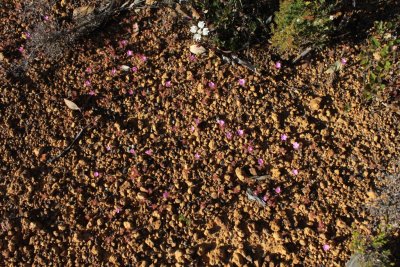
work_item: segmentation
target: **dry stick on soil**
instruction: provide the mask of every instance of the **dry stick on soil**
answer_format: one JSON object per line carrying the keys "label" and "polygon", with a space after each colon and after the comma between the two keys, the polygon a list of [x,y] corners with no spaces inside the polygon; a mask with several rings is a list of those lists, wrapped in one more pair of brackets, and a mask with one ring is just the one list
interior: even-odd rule
{"label": "dry stick on soil", "polygon": [[261,176],[255,176],[249,177],[249,179],[253,180],[262,181],[260,180],[265,180],[269,178],[270,178],[272,177],[268,175],[265,175]]}
{"label": "dry stick on soil", "polygon": [[83,132],[86,128],[88,126],[84,126],[75,137],[74,139],[69,146],[60,153],[60,154],[46,162],[51,163],[63,156],[70,150],[75,143],[81,136]]}

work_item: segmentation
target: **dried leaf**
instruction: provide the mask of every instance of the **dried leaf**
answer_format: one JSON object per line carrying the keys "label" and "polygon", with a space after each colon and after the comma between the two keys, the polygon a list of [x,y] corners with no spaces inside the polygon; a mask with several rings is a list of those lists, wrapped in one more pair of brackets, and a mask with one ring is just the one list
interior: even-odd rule
{"label": "dried leaf", "polygon": [[181,9],[181,5],[177,4],[175,8],[176,11],[184,17],[191,18],[188,14]]}
{"label": "dried leaf", "polygon": [[82,6],[84,7],[79,7],[74,9],[73,12],[73,20],[78,20],[90,14],[94,11],[95,7],[93,6]]}
{"label": "dried leaf", "polygon": [[293,63],[295,63],[310,52],[312,51],[312,48],[311,47],[307,47],[306,49],[302,51],[302,53],[295,58],[292,62]]}
{"label": "dried leaf", "polygon": [[250,63],[247,61],[245,61],[239,58],[235,55],[232,55],[232,59],[237,62],[237,63],[241,65],[258,74],[258,73],[255,66],[254,66]]}
{"label": "dried leaf", "polygon": [[191,45],[190,48],[190,52],[196,55],[198,55],[202,54],[206,52],[206,49],[202,46],[197,45],[195,44],[196,45]]}
{"label": "dried leaf", "polygon": [[192,16],[192,17],[198,20],[201,18],[200,14],[192,7],[191,6]]}
{"label": "dried leaf", "polygon": [[255,201],[259,203],[262,207],[265,207],[266,205],[265,201],[264,201],[254,194],[253,191],[248,188],[246,191],[246,194],[249,200],[251,201]]}
{"label": "dried leaf", "polygon": [[267,178],[272,178],[268,175],[265,175],[261,176],[253,176],[248,178],[254,180],[255,180],[259,181],[269,179]]}
{"label": "dried leaf", "polygon": [[0,61],[3,61],[4,60],[4,56],[3,53],[0,52]]}
{"label": "dried leaf", "polygon": [[126,65],[121,65],[120,69],[124,71],[129,71],[130,69],[130,67]]}
{"label": "dried leaf", "polygon": [[64,99],[64,101],[68,108],[72,109],[73,110],[80,110],[80,108],[73,102],[67,99]]}

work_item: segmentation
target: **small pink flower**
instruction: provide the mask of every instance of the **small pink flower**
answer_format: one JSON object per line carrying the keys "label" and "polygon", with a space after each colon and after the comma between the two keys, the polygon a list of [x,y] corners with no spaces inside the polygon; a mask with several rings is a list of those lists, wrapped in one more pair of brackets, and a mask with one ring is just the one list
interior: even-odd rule
{"label": "small pink flower", "polygon": [[242,137],[244,134],[244,130],[240,129],[238,129],[237,132],[238,135]]}
{"label": "small pink flower", "polygon": [[133,51],[132,50],[128,50],[127,52],[127,56],[132,56],[133,55]]}
{"label": "small pink flower", "polygon": [[147,57],[145,55],[141,55],[140,58],[143,62],[146,62],[147,61]]}
{"label": "small pink flower", "polygon": [[220,127],[224,127],[225,123],[225,121],[223,120],[217,119],[217,123],[218,123]]}
{"label": "small pink flower", "polygon": [[121,209],[117,207],[115,210],[115,213],[119,214],[121,211]]}
{"label": "small pink flower", "polygon": [[169,197],[169,192],[165,191],[163,194],[163,198],[166,199]]}
{"label": "small pink flower", "polygon": [[288,137],[286,134],[282,134],[281,136],[281,140],[284,141],[286,141]]}
{"label": "small pink flower", "polygon": [[108,145],[107,144],[106,149],[107,151],[111,151],[111,147]]}
{"label": "small pink flower", "polygon": [[136,155],[136,151],[132,148],[129,150],[129,154],[130,153],[134,155]]}
{"label": "small pink flower", "polygon": [[91,84],[90,80],[86,80],[84,83],[84,85],[88,87],[92,85]]}
{"label": "small pink flower", "polygon": [[240,86],[244,86],[245,84],[245,79],[239,79],[239,84]]}
{"label": "small pink flower", "polygon": [[93,173],[94,177],[98,177],[99,175],[99,171],[98,173],[97,171]]}
{"label": "small pink flower", "polygon": [[298,173],[299,173],[297,169],[293,169],[292,171],[293,175],[298,175]]}
{"label": "small pink flower", "polygon": [[209,82],[208,85],[210,88],[214,89],[215,87],[215,83],[213,82]]}
{"label": "small pink flower", "polygon": [[44,17],[43,15],[43,20],[48,21],[49,20],[49,16],[45,15]]}
{"label": "small pink flower", "polygon": [[91,67],[87,67],[85,71],[88,73],[92,73],[92,68]]}
{"label": "small pink flower", "polygon": [[18,50],[20,53],[24,53],[25,49],[24,51],[24,46],[23,48],[22,46],[18,48]]}
{"label": "small pink flower", "polygon": [[279,61],[275,63],[275,67],[278,69],[282,68],[281,67],[281,62]]}
{"label": "small pink flower", "polygon": [[200,120],[197,118],[196,117],[194,121],[196,125],[197,127],[200,123]]}
{"label": "small pink flower", "polygon": [[300,144],[296,142],[293,143],[293,148],[296,150],[298,150],[300,146]]}
{"label": "small pink flower", "polygon": [[128,41],[126,40],[122,40],[121,42],[120,40],[120,45],[121,47],[125,47],[128,43]]}
{"label": "small pink flower", "polygon": [[199,160],[200,158],[200,156],[197,152],[194,157],[195,157],[196,160]]}
{"label": "small pink flower", "polygon": [[114,75],[115,75],[117,71],[116,68],[114,68],[111,70],[111,74]]}
{"label": "small pink flower", "polygon": [[331,248],[330,247],[328,244],[324,244],[323,246],[323,250],[326,251],[327,251]]}
{"label": "small pink flower", "polygon": [[195,131],[195,127],[193,125],[190,127],[190,131],[193,132]]}
{"label": "small pink flower", "polygon": [[230,132],[226,132],[226,137],[227,139],[231,139],[232,137],[232,133]]}
{"label": "small pink flower", "polygon": [[254,149],[253,146],[249,145],[247,148],[248,152],[251,153],[255,150]]}
{"label": "small pink flower", "polygon": [[132,89],[131,88],[128,92],[129,95],[133,95],[133,93],[134,93]]}
{"label": "small pink flower", "polygon": [[30,39],[31,38],[31,34],[29,32],[25,32],[24,35],[26,39]]}
{"label": "small pink flower", "polygon": [[282,193],[281,192],[281,188],[278,186],[279,187],[275,188],[275,192],[278,194]]}
{"label": "small pink flower", "polygon": [[347,63],[347,59],[345,58],[341,58],[341,64],[344,65]]}
{"label": "small pink flower", "polygon": [[165,86],[167,87],[171,87],[172,86],[172,82],[170,81],[166,81]]}
{"label": "small pink flower", "polygon": [[149,155],[150,157],[153,153],[154,152],[150,149],[149,149],[145,151],[145,154]]}
{"label": "small pink flower", "polygon": [[190,61],[195,61],[196,60],[196,56],[192,54],[189,56]]}
{"label": "small pink flower", "polygon": [[138,70],[139,69],[135,66],[131,68],[132,73],[133,72],[137,72]]}
{"label": "small pink flower", "polygon": [[266,195],[263,196],[263,201],[267,202],[266,201],[268,200],[268,196]]}
{"label": "small pink flower", "polygon": [[95,95],[95,91],[91,90],[90,89],[89,94],[90,96],[94,96]]}
{"label": "small pink flower", "polygon": [[260,158],[258,160],[258,164],[259,166],[263,166],[264,164],[264,160]]}

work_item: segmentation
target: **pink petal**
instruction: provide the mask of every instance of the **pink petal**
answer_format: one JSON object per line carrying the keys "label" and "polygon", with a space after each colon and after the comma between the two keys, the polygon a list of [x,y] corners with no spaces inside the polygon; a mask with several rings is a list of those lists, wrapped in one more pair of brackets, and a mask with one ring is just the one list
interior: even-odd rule
{"label": "pink petal", "polygon": [[299,143],[295,142],[293,143],[293,147],[295,150],[299,149],[300,146]]}
{"label": "pink petal", "polygon": [[169,192],[165,191],[163,194],[163,198],[166,199],[169,197]]}

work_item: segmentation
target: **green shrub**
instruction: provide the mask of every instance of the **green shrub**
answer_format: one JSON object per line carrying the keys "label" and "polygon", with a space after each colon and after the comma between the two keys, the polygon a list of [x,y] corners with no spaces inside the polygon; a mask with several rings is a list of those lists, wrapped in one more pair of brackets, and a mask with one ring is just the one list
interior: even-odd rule
{"label": "green shrub", "polygon": [[271,26],[272,34],[271,41],[272,45],[282,57],[286,58],[297,54],[306,47],[319,48],[323,46],[329,39],[328,35],[333,29],[333,21],[329,14],[332,10],[334,6],[333,4],[328,4],[323,0],[315,1],[293,0],[282,0],[279,11],[275,13],[274,25]]}
{"label": "green shrub", "polygon": [[354,253],[352,258],[346,266],[348,267],[357,266],[367,267],[384,266],[390,266],[390,257],[391,253],[389,249],[387,249],[387,245],[389,241],[388,233],[384,230],[380,230],[379,232],[374,235],[364,235],[356,231],[353,233],[351,246],[350,248]]}
{"label": "green shrub", "polygon": [[190,2],[197,11],[198,9],[203,20],[207,21],[207,25],[212,25],[212,40],[220,49],[235,51],[243,48],[250,44],[266,39],[269,32],[267,25],[268,19],[272,16],[278,5],[278,0],[223,0],[194,0]]}
{"label": "green shrub", "polygon": [[363,72],[363,77],[365,88],[365,96],[369,99],[378,93],[383,91],[389,83],[393,76],[393,72],[399,65],[400,59],[397,47],[400,43],[400,38],[396,36],[396,24],[392,22],[381,22],[375,22],[375,26],[370,35],[367,41],[367,49],[364,49],[360,56],[360,62]]}

